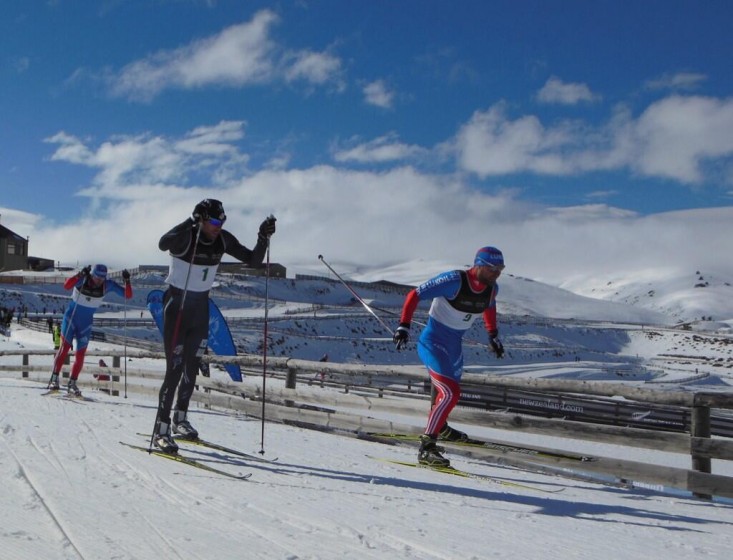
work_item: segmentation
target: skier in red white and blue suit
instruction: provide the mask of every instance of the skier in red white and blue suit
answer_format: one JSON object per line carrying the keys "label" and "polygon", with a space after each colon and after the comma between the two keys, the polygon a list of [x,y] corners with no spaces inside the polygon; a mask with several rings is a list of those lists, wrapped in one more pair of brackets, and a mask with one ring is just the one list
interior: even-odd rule
{"label": "skier in red white and blue suit", "polygon": [[482,317],[489,336],[489,346],[498,358],[502,358],[505,352],[498,336],[496,309],[497,280],[505,266],[502,252],[495,247],[487,246],[478,250],[474,260],[474,266],[467,270],[454,270],[442,273],[425,282],[409,292],[404,302],[399,325],[393,337],[397,350],[404,348],[409,339],[409,330],[414,312],[421,300],[432,299],[427,326],[423,330],[418,341],[418,354],[428,370],[436,397],[428,417],[425,434],[420,437],[421,443],[418,459],[419,463],[438,466],[449,466],[449,461],[440,454],[444,449],[436,445],[437,437],[449,441],[459,441],[468,439],[466,434],[448,426],[447,418],[457,403],[460,395],[460,383],[463,370],[462,338],[478,317]]}
{"label": "skier in red white and blue suit", "polygon": [[127,299],[132,298],[132,290],[129,271],[124,270],[122,274],[125,285],[124,288],[113,280],[107,278],[107,267],[103,264],[96,264],[93,268],[89,265],[73,276],[67,279],[63,287],[67,290],[73,290],[70,302],[64,314],[61,329],[61,341],[59,349],[54,359],[52,374],[48,389],[59,390],[59,373],[71,347],[73,339],[76,338],[77,346],[67,389],[70,394],[77,396],[81,395],[76,382],[83,367],[86,351],[90,338],[94,314],[101,305],[106,294],[111,292]]}

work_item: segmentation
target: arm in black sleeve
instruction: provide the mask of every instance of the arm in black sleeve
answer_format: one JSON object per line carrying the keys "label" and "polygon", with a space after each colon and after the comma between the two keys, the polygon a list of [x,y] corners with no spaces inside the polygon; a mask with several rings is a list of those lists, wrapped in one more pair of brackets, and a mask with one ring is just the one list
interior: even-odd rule
{"label": "arm in black sleeve", "polygon": [[187,250],[191,241],[191,233],[195,226],[195,222],[189,218],[173,228],[161,237],[159,241],[159,249],[163,251],[169,251],[174,255],[179,255],[184,254]]}
{"label": "arm in black sleeve", "polygon": [[267,238],[262,237],[258,237],[258,241],[253,250],[248,249],[239,242],[233,234],[225,230],[221,230],[221,234],[225,243],[225,252],[250,266],[257,266],[261,265],[264,259],[267,248]]}

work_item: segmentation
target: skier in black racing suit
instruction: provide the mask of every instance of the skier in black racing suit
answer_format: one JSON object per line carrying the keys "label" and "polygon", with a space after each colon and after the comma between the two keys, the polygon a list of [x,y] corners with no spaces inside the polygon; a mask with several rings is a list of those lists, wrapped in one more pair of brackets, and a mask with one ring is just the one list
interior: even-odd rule
{"label": "skier in black racing suit", "polygon": [[[261,264],[266,253],[269,237],[275,233],[275,218],[271,215],[260,224],[257,243],[252,251],[244,246],[228,231],[222,229],[226,216],[221,202],[214,199],[205,199],[196,205],[191,218],[176,226],[161,237],[158,247],[163,251],[169,251],[171,258],[169,273],[166,281],[169,285],[163,300],[164,331],[163,335],[166,358],[166,373],[160,390],[153,444],[164,452],[174,454],[179,449],[172,436],[172,431],[187,439],[196,439],[199,435],[187,419],[188,407],[194,388],[201,357],[207,348],[209,319],[209,292],[224,253],[252,266]],[[178,387],[176,405],[171,419],[171,410],[176,393]]]}

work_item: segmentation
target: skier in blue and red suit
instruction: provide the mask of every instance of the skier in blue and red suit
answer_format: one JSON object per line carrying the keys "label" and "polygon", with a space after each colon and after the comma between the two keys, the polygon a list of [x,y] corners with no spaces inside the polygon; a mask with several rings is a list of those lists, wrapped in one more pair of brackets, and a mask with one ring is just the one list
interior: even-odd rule
{"label": "skier in blue and red suit", "polygon": [[494,247],[489,246],[479,249],[475,256],[474,266],[466,271],[456,270],[445,272],[425,282],[409,292],[404,302],[399,325],[393,337],[397,350],[404,348],[409,340],[409,331],[413,315],[420,301],[424,299],[432,299],[427,326],[423,330],[418,341],[418,354],[428,370],[436,398],[430,412],[418,455],[418,461],[424,465],[449,466],[449,461],[440,454],[444,450],[436,444],[438,438],[448,441],[459,441],[468,439],[466,434],[447,425],[447,418],[457,403],[460,396],[460,383],[463,370],[462,338],[478,317],[482,317],[489,336],[489,346],[498,358],[502,358],[505,352],[498,336],[496,309],[497,280],[505,266],[502,252]]}
{"label": "skier in blue and red suit", "polygon": [[76,338],[77,346],[67,389],[69,394],[80,397],[81,393],[76,383],[83,366],[87,347],[90,339],[94,313],[101,305],[106,294],[111,292],[127,299],[132,298],[132,290],[129,271],[124,270],[122,274],[125,286],[124,288],[114,281],[107,278],[107,267],[103,264],[97,264],[93,267],[87,266],[78,273],[66,280],[64,286],[65,290],[73,290],[71,300],[66,310],[62,321],[60,346],[54,360],[52,374],[48,386],[50,390],[59,390],[59,373],[72,346],[72,340]]}

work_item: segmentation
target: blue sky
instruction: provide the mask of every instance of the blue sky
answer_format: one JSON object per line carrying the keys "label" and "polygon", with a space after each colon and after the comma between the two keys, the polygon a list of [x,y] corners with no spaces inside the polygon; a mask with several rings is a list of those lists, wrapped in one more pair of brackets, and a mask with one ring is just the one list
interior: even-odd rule
{"label": "blue sky", "polygon": [[167,260],[157,249],[157,237],[188,214],[197,201],[208,196],[223,199],[230,219],[226,227],[251,246],[260,220],[272,212],[279,218],[272,256],[294,269],[318,266],[318,253],[355,270],[425,260],[427,275],[444,263],[466,264],[476,248],[490,243],[501,247],[516,273],[560,284],[571,275],[599,276],[616,270],[671,266],[722,267],[720,254],[731,254],[733,183],[732,6],[722,1],[464,1],[311,1],[276,2],[193,0],[7,2],[1,24],[0,222],[31,239],[31,253],[69,263],[101,260],[118,267]]}

